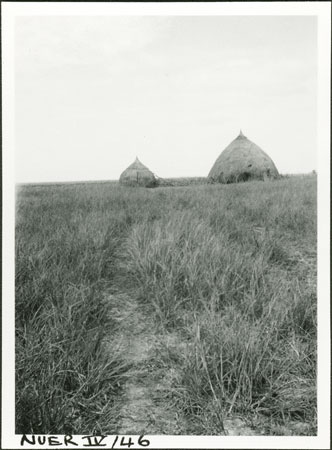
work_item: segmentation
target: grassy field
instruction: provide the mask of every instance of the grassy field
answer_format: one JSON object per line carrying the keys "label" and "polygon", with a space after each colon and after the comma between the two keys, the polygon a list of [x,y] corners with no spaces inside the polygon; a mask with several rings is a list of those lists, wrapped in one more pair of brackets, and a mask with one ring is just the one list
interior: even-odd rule
{"label": "grassy field", "polygon": [[159,402],[159,410],[173,408],[178,418],[178,434],[222,434],[225,420],[238,416],[260,434],[316,434],[316,176],[305,176],[266,182],[253,182],[234,185],[199,185],[133,189],[106,183],[22,186],[18,189],[16,228],[16,432],[21,433],[109,433],[117,429],[119,418],[119,401],[124,395],[129,366],[118,343],[119,326],[116,318],[122,305],[112,300],[116,291],[129,296],[164,334],[176,336],[176,344],[170,347],[161,342],[149,364],[151,372],[170,374]]}

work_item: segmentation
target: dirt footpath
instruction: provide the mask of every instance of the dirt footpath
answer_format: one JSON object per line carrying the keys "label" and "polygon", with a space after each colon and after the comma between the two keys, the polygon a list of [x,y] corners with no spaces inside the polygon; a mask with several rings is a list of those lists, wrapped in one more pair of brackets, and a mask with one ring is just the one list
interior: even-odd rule
{"label": "dirt footpath", "polygon": [[167,344],[168,336],[157,331],[156,325],[148,315],[143,312],[137,302],[125,294],[117,294],[116,298],[112,297],[112,303],[117,305],[115,318],[119,327],[117,334],[116,344],[120,349],[122,354],[130,368],[127,373],[127,380],[124,387],[123,395],[119,400],[120,421],[117,434],[146,434],[170,435],[179,434],[180,428],[174,408],[170,408],[168,402],[164,402],[165,390],[170,382],[170,377],[165,369],[156,367],[160,345]]}

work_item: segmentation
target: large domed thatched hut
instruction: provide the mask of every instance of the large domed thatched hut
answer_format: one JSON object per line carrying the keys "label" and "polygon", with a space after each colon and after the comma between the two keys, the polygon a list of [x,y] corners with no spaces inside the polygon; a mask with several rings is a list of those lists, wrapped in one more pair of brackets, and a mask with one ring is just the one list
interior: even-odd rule
{"label": "large domed thatched hut", "polygon": [[137,159],[121,174],[120,179],[120,183],[124,185],[131,186],[151,187],[155,187],[158,185],[158,181],[152,172]]}
{"label": "large domed thatched hut", "polygon": [[276,167],[270,157],[259,147],[244,136],[241,130],[239,136],[231,142],[219,156],[209,173],[208,177],[212,182],[227,183],[231,183],[245,181],[252,179],[264,180],[272,178],[277,178],[279,175]]}

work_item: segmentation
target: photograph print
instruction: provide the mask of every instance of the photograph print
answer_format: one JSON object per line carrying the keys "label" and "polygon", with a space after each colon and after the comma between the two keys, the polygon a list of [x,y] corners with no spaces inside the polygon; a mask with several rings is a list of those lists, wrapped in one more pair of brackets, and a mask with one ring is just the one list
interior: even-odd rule
{"label": "photograph print", "polygon": [[317,260],[318,190],[320,175],[318,156],[318,46],[319,22],[316,14],[300,14],[257,14],[199,14],[152,14],[104,14],[91,6],[91,14],[80,14],[80,9],[63,5],[59,15],[51,2],[49,14],[17,14],[14,19],[14,79],[15,296],[15,435],[111,435],[144,437],[163,436],[220,437],[220,448],[226,448],[229,437],[317,437],[317,347]]}

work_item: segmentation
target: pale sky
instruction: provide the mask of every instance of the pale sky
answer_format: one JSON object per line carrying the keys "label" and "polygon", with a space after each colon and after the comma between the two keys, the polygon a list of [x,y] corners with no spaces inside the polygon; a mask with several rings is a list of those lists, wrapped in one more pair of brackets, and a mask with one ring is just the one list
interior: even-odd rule
{"label": "pale sky", "polygon": [[314,16],[119,16],[34,16],[16,18],[15,51],[15,136],[16,182],[31,182],[118,179],[122,171],[137,157],[159,177],[206,176],[219,154],[239,133],[240,128],[247,137],[261,147],[273,159],[280,173],[305,173],[317,168],[316,118],[317,24]]}

